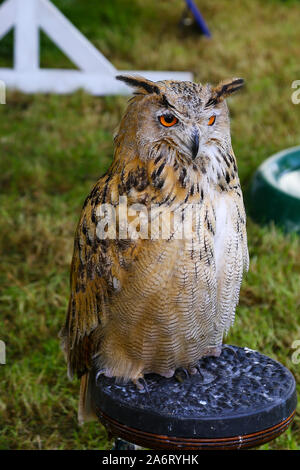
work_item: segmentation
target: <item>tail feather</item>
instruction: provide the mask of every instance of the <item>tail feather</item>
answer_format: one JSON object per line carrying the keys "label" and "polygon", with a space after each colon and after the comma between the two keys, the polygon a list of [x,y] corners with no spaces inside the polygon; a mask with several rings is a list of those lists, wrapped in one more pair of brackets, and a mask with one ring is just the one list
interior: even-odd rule
{"label": "tail feather", "polygon": [[78,415],[78,420],[80,425],[86,422],[96,420],[98,419],[93,405],[91,390],[91,378],[89,372],[81,377],[80,392],[79,398]]}

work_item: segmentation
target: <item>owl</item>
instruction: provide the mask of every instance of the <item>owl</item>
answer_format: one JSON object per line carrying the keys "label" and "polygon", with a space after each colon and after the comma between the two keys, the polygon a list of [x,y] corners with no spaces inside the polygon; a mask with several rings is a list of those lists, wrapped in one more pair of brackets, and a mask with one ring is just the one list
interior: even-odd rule
{"label": "owl", "polygon": [[[220,354],[223,338],[234,320],[243,273],[248,267],[248,256],[245,212],[236,161],[231,144],[229,115],[225,98],[243,86],[243,80],[239,78],[224,81],[215,86],[184,81],[162,81],[154,82],[139,76],[117,76],[135,90],[114,139],[115,148],[113,162],[105,175],[100,178],[85,201],[76,231],[71,269],[71,292],[66,321],[61,331],[62,346],[67,358],[69,376],[77,375],[81,380],[79,406],[79,421],[90,419],[94,414],[91,396],[89,371],[93,367],[106,376],[138,384],[145,374],[156,373],[170,378],[178,368],[184,368],[194,374],[200,357]],[[188,236],[180,236],[178,220],[186,220],[186,207],[195,207],[195,217],[190,218],[191,229]],[[125,208],[140,207],[144,217],[136,223],[136,212],[128,210],[126,224],[122,218],[120,201],[126,201]],[[158,236],[167,216],[171,222],[165,236]],[[112,214],[107,230],[103,230],[103,214]],[[124,231],[124,224],[132,229]],[[153,207],[163,212],[152,211]]]}

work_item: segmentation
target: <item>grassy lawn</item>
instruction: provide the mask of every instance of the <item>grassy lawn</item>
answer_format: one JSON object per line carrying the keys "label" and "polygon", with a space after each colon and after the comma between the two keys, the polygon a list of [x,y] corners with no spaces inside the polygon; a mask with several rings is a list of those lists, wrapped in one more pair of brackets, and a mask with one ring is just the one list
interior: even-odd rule
{"label": "grassy lawn", "polygon": [[[69,291],[69,270],[75,226],[85,197],[96,180],[110,166],[113,150],[113,133],[126,106],[127,97],[92,97],[80,91],[71,96],[25,95],[15,92],[8,92],[6,105],[0,106],[0,227],[0,303],[0,339],[7,343],[7,364],[0,367],[0,449],[105,449],[110,447],[104,430],[97,422],[78,427],[76,413],[79,383],[67,380],[66,368],[57,337],[65,316]],[[300,107],[291,103],[291,82],[300,78],[299,61],[299,1],[262,0],[198,1],[214,36],[210,41],[192,31],[182,31],[177,27],[184,3],[180,0],[154,2],[150,0],[53,0],[56,4],[106,56],[118,69],[151,69],[189,70],[195,74],[195,81],[217,81],[239,75],[247,81],[246,90],[228,101],[231,110],[233,147],[238,160],[240,178],[245,191],[257,166],[272,153],[300,143],[299,127]],[[292,343],[300,337],[300,309],[299,286],[300,260],[299,237],[286,235],[274,227],[261,228],[248,218],[250,270],[244,281],[235,324],[226,341],[230,343],[256,349],[280,361],[290,369],[300,384],[300,366],[292,363]],[[300,421],[299,413],[288,432],[263,448],[268,449],[300,449]],[[41,64],[50,67],[71,67],[70,63],[43,34]],[[0,66],[10,66],[12,49],[11,33],[0,44]]]}

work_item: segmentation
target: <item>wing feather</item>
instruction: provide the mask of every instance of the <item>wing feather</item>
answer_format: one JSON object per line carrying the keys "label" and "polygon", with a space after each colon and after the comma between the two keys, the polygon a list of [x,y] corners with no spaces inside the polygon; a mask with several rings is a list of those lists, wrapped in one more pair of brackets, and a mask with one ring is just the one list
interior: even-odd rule
{"label": "wing feather", "polygon": [[107,297],[113,289],[113,271],[116,264],[114,253],[114,246],[115,240],[102,240],[97,238],[96,228],[97,224],[97,207],[103,202],[110,202],[110,189],[107,184],[110,179],[106,175],[99,180],[86,200],[84,204],[80,219],[76,230],[70,280],[71,291],[66,321],[60,335],[62,339],[62,345],[67,358],[69,375],[72,377],[76,372],[79,377],[86,373],[91,366],[93,356],[99,347],[99,338],[101,338],[101,330],[106,321],[106,301]]}

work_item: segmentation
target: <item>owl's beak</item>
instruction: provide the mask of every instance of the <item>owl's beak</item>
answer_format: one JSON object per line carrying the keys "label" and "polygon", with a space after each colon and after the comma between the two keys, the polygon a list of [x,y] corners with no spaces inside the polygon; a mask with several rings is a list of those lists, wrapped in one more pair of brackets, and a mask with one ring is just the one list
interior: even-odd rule
{"label": "owl's beak", "polygon": [[195,159],[198,153],[199,147],[199,132],[198,128],[194,127],[192,133],[192,144],[191,148],[192,154],[192,158]]}

